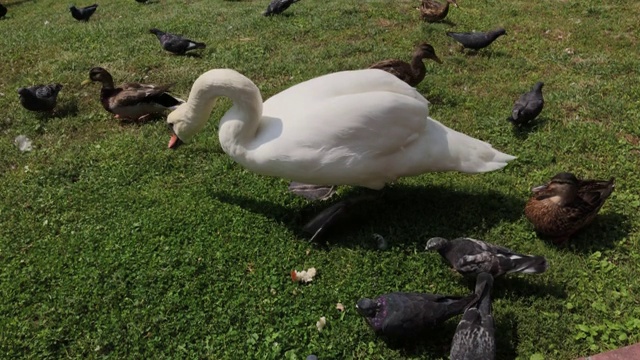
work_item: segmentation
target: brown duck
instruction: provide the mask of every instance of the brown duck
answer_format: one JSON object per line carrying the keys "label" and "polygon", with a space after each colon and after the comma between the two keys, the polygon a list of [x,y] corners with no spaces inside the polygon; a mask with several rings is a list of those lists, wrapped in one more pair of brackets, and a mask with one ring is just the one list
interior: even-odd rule
{"label": "brown duck", "polygon": [[166,110],[173,110],[184,101],[173,96],[168,93],[169,85],[160,86],[156,85],[135,83],[125,83],[115,88],[114,81],[110,73],[102,67],[95,67],[90,70],[90,81],[99,82],[102,84],[100,99],[103,106],[106,110],[116,115],[116,118],[125,119],[141,120],[152,114],[161,113]]}
{"label": "brown duck", "polygon": [[410,64],[404,61],[395,59],[390,59],[381,61],[374,64],[369,67],[371,69],[378,69],[386,71],[392,74],[414,87],[418,85],[424,78],[426,74],[426,68],[423,62],[424,57],[425,58],[431,59],[441,64],[442,62],[437,56],[433,47],[427,43],[421,43],[414,51],[412,60]]}
{"label": "brown duck", "polygon": [[458,7],[456,0],[448,0],[443,4],[440,3],[434,0],[423,0],[420,7],[417,9],[420,11],[421,17],[423,20],[431,23],[441,21],[447,16],[449,9],[449,5],[452,4],[456,7]]}
{"label": "brown duck", "polygon": [[525,207],[525,215],[534,226],[537,232],[550,238],[557,244],[565,242],[575,233],[592,222],[602,206],[614,189],[614,177],[608,181],[598,180],[578,180],[573,173],[559,173],[553,177],[549,183],[532,189],[533,195]]}

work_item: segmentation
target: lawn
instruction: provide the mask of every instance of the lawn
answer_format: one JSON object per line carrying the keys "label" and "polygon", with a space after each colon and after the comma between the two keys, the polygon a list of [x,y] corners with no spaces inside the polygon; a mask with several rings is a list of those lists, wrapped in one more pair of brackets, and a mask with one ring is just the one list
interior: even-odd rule
{"label": "lawn", "polygon": [[[268,1],[159,0],[144,6],[132,0],[104,0],[87,24],[71,18],[67,2],[56,0],[8,0],[9,15],[0,21],[0,310],[0,357],[33,359],[76,358],[303,359],[312,352],[322,359],[446,359],[459,316],[450,320],[414,349],[392,348],[375,337],[355,310],[356,300],[394,291],[412,291],[459,295],[469,294],[473,285],[448,269],[437,254],[423,251],[428,238],[469,236],[548,258],[550,269],[542,275],[510,276],[496,280],[493,292],[499,359],[572,359],[640,341],[640,215],[640,95],[638,46],[640,2],[633,0],[606,2],[594,0],[459,0],[460,8],[449,10],[450,23],[422,24],[414,1],[302,0],[277,18],[261,17]],[[112,73],[116,82],[174,83],[173,93],[186,99],[192,82],[209,68],[234,68],[253,80],[266,98],[299,82],[331,72],[363,68],[381,59],[409,59],[416,43],[430,41],[444,64],[427,63],[427,78],[416,88],[431,101],[430,115],[450,127],[491,143],[498,149],[519,157],[502,170],[485,174],[436,173],[403,179],[386,189],[383,196],[357,210],[348,226],[318,243],[310,243],[300,229],[315,212],[361,190],[343,187],[328,203],[312,203],[287,192],[287,180],[255,175],[232,161],[219,147],[216,124],[231,102],[219,101],[208,126],[189,144],[173,151],[166,148],[170,135],[164,120],[122,125],[100,106],[98,84],[81,85],[91,67],[102,66]],[[588,178],[616,178],[616,187],[594,224],[561,248],[538,237],[522,212],[531,189],[563,170]],[[515,131],[507,121],[514,100],[538,81],[544,81],[546,107],[531,131]],[[41,116],[21,108],[16,91],[18,87],[49,82],[63,83],[56,117]],[[464,54],[445,31],[488,30],[502,25],[508,33],[477,54]],[[209,45],[196,56],[173,56],[163,51],[149,29],[153,27],[179,33]],[[291,282],[289,271],[317,267],[315,281],[305,285]],[[25,135],[33,141],[33,151],[21,153],[13,143],[17,135]],[[390,248],[380,251],[372,234],[384,235]],[[328,324],[321,333],[314,324],[323,315]],[[344,313],[335,309],[338,301],[346,306]]]}

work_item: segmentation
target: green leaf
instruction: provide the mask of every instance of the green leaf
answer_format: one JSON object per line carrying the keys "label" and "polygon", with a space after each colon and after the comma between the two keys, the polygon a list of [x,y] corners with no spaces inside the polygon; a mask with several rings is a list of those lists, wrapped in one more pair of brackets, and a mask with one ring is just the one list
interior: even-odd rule
{"label": "green leaf", "polygon": [[543,354],[539,353],[535,353],[530,356],[529,360],[544,360],[545,358]]}

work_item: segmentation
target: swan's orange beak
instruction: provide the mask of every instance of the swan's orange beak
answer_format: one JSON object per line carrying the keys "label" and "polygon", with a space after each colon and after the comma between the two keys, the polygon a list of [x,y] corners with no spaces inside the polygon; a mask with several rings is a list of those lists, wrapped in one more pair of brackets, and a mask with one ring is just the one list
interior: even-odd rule
{"label": "swan's orange beak", "polygon": [[170,140],[168,144],[168,148],[176,150],[175,149],[184,143],[183,142],[183,141],[179,139],[179,138],[176,134],[172,134]]}

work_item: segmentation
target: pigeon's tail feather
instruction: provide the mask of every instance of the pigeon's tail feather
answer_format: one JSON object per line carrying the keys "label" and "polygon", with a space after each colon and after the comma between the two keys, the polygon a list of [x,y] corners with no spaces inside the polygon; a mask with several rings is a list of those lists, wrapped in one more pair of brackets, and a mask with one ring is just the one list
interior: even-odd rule
{"label": "pigeon's tail feather", "polygon": [[490,295],[493,284],[493,276],[489,273],[483,272],[478,275],[476,281],[475,294],[479,297],[478,304],[478,308],[481,314],[486,315],[491,314],[491,299]]}
{"label": "pigeon's tail feather", "polygon": [[475,293],[464,297],[455,297],[447,298],[448,303],[449,303],[447,308],[448,316],[449,317],[461,314],[467,309],[477,304],[480,297]]}
{"label": "pigeon's tail feather", "polygon": [[548,267],[548,264],[545,258],[540,256],[527,256],[513,255],[509,257],[512,263],[511,270],[507,271],[510,273],[512,272],[533,273],[542,273],[546,271]]}
{"label": "pigeon's tail feather", "polygon": [[196,42],[192,41],[189,43],[188,50],[201,49],[202,49],[206,48],[206,44],[202,42]]}

